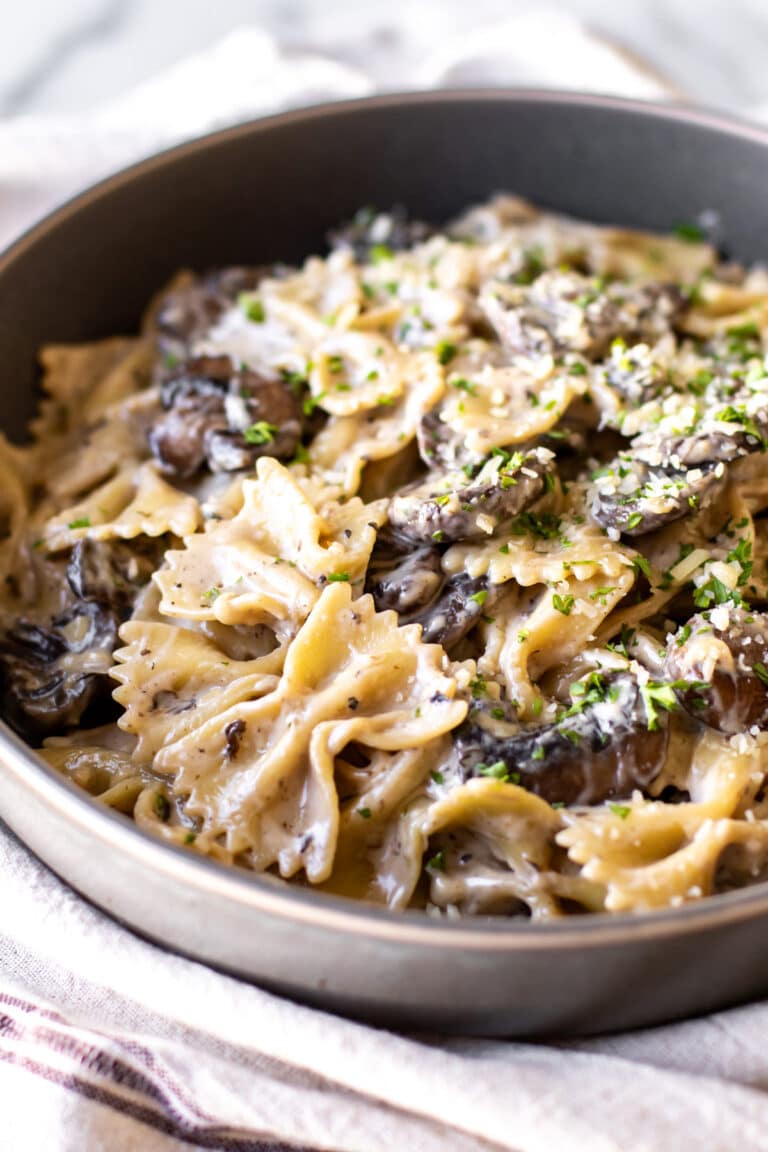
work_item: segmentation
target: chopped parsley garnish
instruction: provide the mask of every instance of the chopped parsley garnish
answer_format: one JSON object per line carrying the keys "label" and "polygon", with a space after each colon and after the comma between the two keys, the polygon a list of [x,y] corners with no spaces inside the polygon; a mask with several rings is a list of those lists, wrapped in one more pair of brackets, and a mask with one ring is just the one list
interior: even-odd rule
{"label": "chopped parsley garnish", "polygon": [[726,555],[726,562],[735,562],[739,564],[741,571],[737,582],[738,586],[742,586],[747,583],[753,568],[753,562],[751,558],[752,550],[752,544],[748,539],[743,538],[738,541],[736,546]]}
{"label": "chopped parsley garnish", "polygon": [[247,294],[242,294],[239,299],[239,303],[242,310],[248,319],[255,323],[263,323],[265,320],[265,310],[262,301]]}
{"label": "chopped parsley garnish", "polygon": [[309,463],[311,459],[310,453],[306,446],[299,444],[296,449],[294,455],[289,463]]}
{"label": "chopped parsley garnish", "polygon": [[479,776],[490,778],[503,782],[520,783],[520,773],[510,771],[504,761],[500,760],[490,765],[482,764],[477,764],[477,772]]}
{"label": "chopped parsley garnish", "polygon": [[513,523],[512,528],[516,535],[523,535],[529,533],[542,539],[552,540],[560,537],[561,518],[549,513],[538,514],[530,512],[524,512],[517,517]]}
{"label": "chopped parsley garnish", "polygon": [[757,424],[749,415],[743,406],[737,407],[730,405],[716,414],[716,419],[728,423],[735,423],[742,426],[746,434],[757,441],[761,452],[766,450],[766,441],[760,428]]}
{"label": "chopped parsley garnish", "polygon": [[575,597],[571,595],[562,596],[556,593],[552,597],[553,607],[562,614],[568,616],[571,612],[575,603]]}
{"label": "chopped parsley garnish", "polygon": [[447,365],[454,359],[457,353],[457,349],[456,345],[446,340],[442,340],[436,345],[435,352],[438,360],[441,365]]}
{"label": "chopped parsley garnish", "polygon": [[659,724],[659,709],[670,712],[678,708],[678,703],[674,688],[679,686],[690,687],[689,683],[682,681],[667,683],[648,680],[646,684],[640,686],[640,692],[645,706],[648,730],[658,730]]}
{"label": "chopped parsley garnish", "polygon": [[639,512],[635,512],[629,516],[626,522],[626,529],[631,530],[640,525],[644,516]]}
{"label": "chopped parsley garnish", "polygon": [[452,387],[473,396],[477,395],[477,386],[470,381],[464,378],[458,378],[450,382]]}
{"label": "chopped parsley garnish", "polygon": [[701,368],[687,384],[688,391],[697,396],[702,396],[714,378],[713,374],[707,370]]}
{"label": "chopped parsley garnish", "polygon": [[436,770],[431,772],[431,778],[435,783],[440,784],[444,784],[444,774]]}
{"label": "chopped parsley garnish", "polygon": [[631,812],[631,806],[623,805],[616,803],[610,803],[608,806],[611,812],[618,817],[623,820],[627,819]]}
{"label": "chopped parsley garnish", "polygon": [[221,594],[222,590],[219,586],[212,586],[202,594],[202,599],[210,603],[214,602]]}
{"label": "chopped parsley garnish", "polygon": [[637,555],[632,560],[632,566],[634,570],[636,578],[641,574],[650,582],[651,576],[651,572],[649,563],[647,559],[641,555]]}
{"label": "chopped parsley garnish", "polygon": [[486,695],[487,689],[486,680],[481,676],[479,676],[469,682],[469,687],[473,698],[479,698]]}
{"label": "chopped parsley garnish", "polygon": [[343,369],[343,357],[337,354],[328,356],[327,361],[328,370],[332,374],[339,374]]}
{"label": "chopped parsley garnish", "polygon": [[629,660],[631,659],[630,652],[635,636],[635,629],[623,625],[621,629],[619,640],[608,643],[606,647]]}
{"label": "chopped parsley garnish", "polygon": [[568,365],[568,374],[572,376],[583,376],[587,374],[587,369],[584,363],[578,361]]}
{"label": "chopped parsley garnish", "polygon": [[91,522],[90,517],[86,516],[72,520],[68,524],[68,529],[73,530],[91,527]]}
{"label": "chopped parsley garnish", "polygon": [[764,685],[768,686],[768,669],[765,664],[761,662],[757,662],[752,666],[752,670],[758,678]]}
{"label": "chopped parsley garnish", "polygon": [[303,400],[302,408],[304,415],[311,416],[320,405],[321,400],[325,398],[325,392],[321,392],[316,396],[308,396]]}
{"label": "chopped parsley garnish", "polygon": [[278,427],[265,421],[260,421],[253,424],[244,430],[243,435],[246,442],[253,445],[263,445],[272,442],[278,430]]}
{"label": "chopped parsley garnish", "polygon": [[482,589],[477,592],[469,597],[469,600],[476,603],[481,606],[484,604],[487,598],[488,594],[487,590]]}
{"label": "chopped parsley garnish", "polygon": [[350,578],[349,573],[346,572],[330,573],[327,578],[329,582],[349,582]]}
{"label": "chopped parsley garnish", "polygon": [[693,600],[696,608],[707,609],[717,605],[732,603],[737,606],[743,603],[740,593],[735,589],[731,589],[715,576],[711,576],[708,581],[695,589],[693,593]]}
{"label": "chopped parsley garnish", "polygon": [[427,870],[434,872],[437,871],[442,872],[446,872],[446,863],[445,852],[442,848],[433,856],[428,861],[426,865]]}
{"label": "chopped parsley garnish", "polygon": [[357,809],[357,813],[364,819],[371,819],[371,809],[367,807],[361,807]]}
{"label": "chopped parsley garnish", "polygon": [[376,265],[393,259],[393,252],[387,245],[381,244],[376,244],[372,246],[370,254],[371,262]]}

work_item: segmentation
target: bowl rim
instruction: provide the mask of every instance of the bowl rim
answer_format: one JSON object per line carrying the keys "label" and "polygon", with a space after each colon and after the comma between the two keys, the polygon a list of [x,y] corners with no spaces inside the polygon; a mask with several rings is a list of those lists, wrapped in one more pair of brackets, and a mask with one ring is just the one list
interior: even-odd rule
{"label": "bowl rim", "polygon": [[[117,812],[106,808],[53,769],[0,720],[0,763],[13,774],[19,787],[31,792],[63,821],[94,840],[188,888],[275,917],[354,936],[365,934],[381,942],[425,946],[433,949],[508,952],[631,944],[635,940],[666,939],[742,923],[768,911],[768,881],[682,905],[635,913],[601,913],[548,922],[504,920],[482,917],[454,920],[435,918],[417,910],[399,911],[286,883],[280,878],[228,866],[157,838]],[[164,148],[107,176],[67,200],[26,229],[0,253],[0,277],[4,276],[27,251],[95,200],[154,171],[222,143],[317,119],[341,118],[362,111],[431,104],[486,103],[579,107],[686,124],[768,147],[768,130],[730,115],[682,104],[532,88],[449,88],[432,91],[400,91],[341,101],[325,102],[249,120]]]}

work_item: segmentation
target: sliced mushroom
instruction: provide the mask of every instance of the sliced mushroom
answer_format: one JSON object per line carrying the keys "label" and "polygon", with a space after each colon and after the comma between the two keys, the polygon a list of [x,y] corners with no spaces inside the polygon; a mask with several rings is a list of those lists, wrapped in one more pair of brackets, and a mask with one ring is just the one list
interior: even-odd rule
{"label": "sliced mushroom", "polygon": [[445,579],[441,566],[441,550],[434,545],[414,546],[413,542],[385,527],[379,531],[368,569],[366,592],[372,593],[377,611],[394,610],[408,622],[413,614],[422,610],[434,601],[441,591]]}
{"label": "sliced mushroom", "polygon": [[595,497],[591,510],[594,519],[603,527],[631,537],[645,535],[668,523],[700,511],[713,502],[723,489],[726,482],[723,464],[707,464],[692,469],[654,468],[642,461],[624,454],[595,479]]}
{"label": "sliced mushroom", "polygon": [[670,388],[669,371],[654,356],[653,348],[647,342],[628,346],[624,340],[613,340],[610,357],[606,360],[604,366],[605,382],[630,406],[639,406],[663,395]]}
{"label": "sliced mushroom", "polygon": [[410,622],[422,623],[422,640],[427,643],[439,643],[449,651],[470,632],[482,617],[492,610],[504,591],[504,585],[491,584],[485,577],[473,578],[465,573],[460,573],[446,580],[439,595],[427,608],[412,616]]}
{"label": "sliced mushroom", "polygon": [[441,408],[429,410],[422,418],[417,429],[417,439],[420,456],[429,469],[442,468],[448,471],[457,471],[467,465],[477,468],[482,464],[482,458],[469,451],[466,445],[466,438],[460,431],[441,418]]}
{"label": "sliced mushroom", "polygon": [[153,317],[153,324],[159,348],[164,358],[159,365],[161,372],[166,365],[171,367],[188,356],[195,342],[206,334],[241,292],[254,291],[266,276],[279,276],[285,271],[278,266],[255,266],[251,267],[235,267],[213,270],[200,277],[190,277],[187,283],[168,292],[159,302]]}
{"label": "sliced mushroom", "polygon": [[[741,607],[723,605],[703,615],[695,615],[669,641],[664,673],[679,685],[678,695],[683,708],[699,721],[728,735],[744,732],[755,726],[762,730],[768,729],[768,617]],[[691,683],[691,688],[682,687],[683,682]]]}
{"label": "sliced mushroom", "polygon": [[548,479],[553,471],[554,454],[543,447],[525,453],[517,452],[512,454],[500,451],[491,457],[471,480],[463,470],[434,476],[403,489],[392,498],[389,510],[390,523],[404,536],[415,541],[453,541],[483,538],[493,534],[503,522],[513,518],[540,498],[547,489]]}
{"label": "sliced mushroom", "polygon": [[[3,687],[3,713],[7,721],[24,736],[35,738],[80,722],[89,707],[101,701],[108,701],[112,685],[106,674],[117,639],[117,618],[109,608],[94,601],[84,601],[51,620],[47,627],[22,619],[0,637],[0,664]],[[104,673],[93,673],[94,657],[98,652],[104,655]]]}
{"label": "sliced mushroom", "polygon": [[67,606],[51,617],[18,619],[0,634],[0,669],[3,688],[3,715],[22,734],[35,738],[81,722],[85,714],[96,706],[109,708],[112,683],[108,675],[120,623],[132,613],[136,598],[159,563],[165,543],[160,539],[141,542],[83,540],[74,546],[66,568],[66,582],[55,572],[62,585],[60,598]]}
{"label": "sliced mushroom", "polygon": [[514,353],[535,356],[573,351],[592,358],[599,358],[605,354],[612,340],[620,336],[653,339],[668,331],[672,322],[685,306],[684,298],[674,286],[658,284],[640,285],[616,282],[606,285],[602,279],[571,271],[551,270],[540,275],[529,285],[498,284],[481,298],[481,304],[503,343]]}
{"label": "sliced mushroom", "polygon": [[352,220],[329,232],[328,239],[331,248],[350,248],[358,262],[367,263],[376,256],[377,249],[396,251],[408,249],[428,239],[434,229],[419,219],[411,219],[401,206],[396,205],[388,213],[379,213],[371,207],[360,209]]}
{"label": "sliced mushroom", "polygon": [[676,467],[690,468],[711,463],[728,463],[754,452],[765,452],[768,441],[768,409],[750,417],[743,406],[718,404],[707,412],[691,432],[659,439],[651,433],[641,435],[633,441],[633,451],[638,457],[651,463],[672,464]]}
{"label": "sliced mushroom", "polygon": [[166,411],[150,432],[150,445],[162,469],[171,475],[187,477],[195,474],[205,462],[214,471],[233,471],[252,467],[257,457],[268,454],[284,460],[294,455],[302,433],[303,417],[301,402],[289,382],[266,378],[246,368],[235,369],[228,357],[223,356],[191,358],[175,368],[162,386],[161,397]]}
{"label": "sliced mushroom", "polygon": [[634,788],[647,788],[663,767],[668,745],[667,713],[661,712],[652,722],[659,726],[652,728],[638,683],[627,672],[602,676],[594,673],[584,694],[575,698],[578,703],[554,724],[519,723],[512,717],[509,706],[491,701],[474,702],[468,718],[453,734],[460,768],[465,778],[484,774],[519,781],[521,785],[552,803],[577,804],[598,804],[610,798],[629,796]]}
{"label": "sliced mushroom", "polygon": [[132,611],[139,591],[148,584],[153,573],[160,564],[166,544],[162,537],[154,539],[140,537],[130,541],[97,541],[86,538],[77,542],[72,550],[66,572],[67,583],[78,600],[86,601],[93,600],[112,608],[121,620],[126,619]]}

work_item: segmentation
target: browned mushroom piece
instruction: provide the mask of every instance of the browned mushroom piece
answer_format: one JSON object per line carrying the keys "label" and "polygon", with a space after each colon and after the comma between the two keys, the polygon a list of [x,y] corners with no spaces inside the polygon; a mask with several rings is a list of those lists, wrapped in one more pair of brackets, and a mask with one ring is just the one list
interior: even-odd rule
{"label": "browned mushroom piece", "polygon": [[428,643],[440,643],[449,651],[494,607],[503,591],[504,585],[494,585],[484,578],[472,578],[463,572],[447,578],[441,566],[443,548],[434,544],[417,544],[385,525],[379,532],[369,567],[366,591],[372,594],[377,610],[393,609],[398,612],[402,624],[420,623],[422,627],[422,639]]}
{"label": "browned mushroom piece", "polygon": [[252,467],[258,456],[267,455],[286,460],[294,455],[302,433],[303,415],[301,401],[289,381],[267,378],[244,367],[236,368],[227,356],[201,356],[190,358],[172,370],[161,388],[161,400],[166,411],[150,431],[150,446],[163,471],[176,476],[193,476],[205,462],[214,471],[233,471]]}
{"label": "browned mushroom piece", "polygon": [[494,608],[504,591],[504,585],[491,583],[484,577],[473,578],[465,573],[459,573],[447,579],[443,585],[439,595],[423,610],[411,616],[409,622],[422,623],[422,640],[427,643],[440,643],[448,652],[469,633],[476,624]]}
{"label": "browned mushroom piece", "polygon": [[108,607],[95,601],[84,601],[51,619],[45,625],[22,618],[0,636],[0,677],[2,681],[4,716],[15,729],[27,737],[36,738],[81,722],[88,708],[100,702],[108,702],[113,685],[106,673],[93,672],[94,656],[100,652],[107,663],[117,641],[117,618]]}
{"label": "browned mushroom piece", "polygon": [[114,684],[108,675],[120,623],[130,615],[138,595],[161,560],[165,541],[159,539],[142,542],[82,540],[76,544],[67,564],[61,595],[67,605],[54,615],[21,617],[0,633],[0,680],[3,692],[3,715],[18,732],[35,739],[75,724],[102,721],[104,710],[111,711],[111,694]]}
{"label": "browned mushroom piece", "polygon": [[440,407],[429,411],[421,418],[417,431],[417,441],[420,455],[425,464],[431,469],[440,468],[450,471],[455,471],[466,466],[479,468],[484,458],[468,450],[465,434],[442,419]]}
{"label": "browned mushroom piece", "polygon": [[498,450],[474,476],[462,470],[451,473],[437,474],[400,490],[390,502],[389,521],[401,535],[415,541],[451,542],[486,538],[494,533],[501,525],[532,505],[548,490],[553,472],[554,453],[544,448],[536,448],[530,451],[510,453]]}
{"label": "browned mushroom piece", "polygon": [[644,789],[656,778],[664,765],[668,743],[667,713],[662,711],[650,717],[639,684],[629,673],[591,674],[573,705],[554,724],[520,723],[507,703],[488,700],[474,700],[467,720],[453,733],[460,771],[464,777],[485,776],[516,782],[550,802],[570,805],[597,804],[612,798],[628,797],[635,788]]}
{"label": "browned mushroom piece", "polygon": [[633,337],[640,340],[653,340],[664,334],[685,306],[685,299],[675,286],[653,283],[641,285],[618,282],[606,283],[601,278],[586,276],[574,271],[550,270],[537,277],[530,285],[500,284],[480,299],[486,315],[502,341],[513,353],[534,356],[572,351],[594,359],[604,356],[613,340],[618,337]]}
{"label": "browned mushroom piece", "polygon": [[368,568],[365,591],[372,594],[377,611],[394,610],[402,617],[403,624],[409,622],[412,615],[422,610],[434,601],[441,591],[445,578],[441,565],[441,550],[434,544],[414,545],[413,541],[401,536],[385,525],[378,533]]}
{"label": "browned mushroom piece", "polygon": [[734,605],[723,605],[711,611],[694,616],[669,640],[664,673],[676,684],[680,703],[689,714],[708,726],[731,736],[754,728],[768,729],[768,616]]}
{"label": "browned mushroom piece", "polygon": [[610,357],[606,358],[603,369],[605,383],[621,396],[625,403],[631,407],[639,406],[661,396],[670,389],[669,371],[655,359],[652,347],[646,343],[628,345],[621,337],[612,342]]}
{"label": "browned mushroom piece", "polygon": [[190,277],[189,282],[166,293],[159,302],[152,319],[152,325],[162,357],[159,366],[161,373],[165,366],[173,367],[191,354],[193,345],[206,334],[221,316],[236,300],[240,293],[254,291],[266,276],[281,276],[286,271],[279,266],[261,266],[214,269],[201,276]]}
{"label": "browned mushroom piece", "polygon": [[660,438],[647,432],[633,440],[633,451],[637,458],[660,462],[664,467],[671,463],[677,468],[690,468],[713,463],[728,463],[755,452],[765,452],[768,441],[768,404],[763,411],[758,410],[753,414],[748,414],[745,405],[719,403],[708,410],[693,430],[679,435]]}
{"label": "browned mushroom piece", "polygon": [[601,469],[594,479],[595,494],[591,509],[592,516],[602,527],[632,537],[645,535],[669,523],[705,509],[721,494],[727,481],[723,464],[708,463],[694,468],[655,468],[627,453],[623,453],[612,464]]}
{"label": "browned mushroom piece", "polygon": [[359,263],[368,263],[380,253],[405,250],[428,239],[434,229],[423,221],[410,217],[402,206],[397,205],[387,212],[379,212],[370,206],[359,210],[352,220],[329,232],[328,241],[331,248],[350,248]]}

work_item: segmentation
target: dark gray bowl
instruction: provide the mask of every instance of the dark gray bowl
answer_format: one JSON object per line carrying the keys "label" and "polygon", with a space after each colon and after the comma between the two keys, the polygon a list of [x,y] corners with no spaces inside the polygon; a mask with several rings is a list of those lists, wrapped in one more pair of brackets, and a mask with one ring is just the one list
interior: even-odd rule
{"label": "dark gray bowl", "polygon": [[[736,258],[768,258],[764,200],[768,179],[768,133],[703,114],[612,100],[531,92],[481,92],[396,96],[310,109],[248,124],[178,148],[115,176],[63,208],[26,235],[0,261],[0,357],[5,382],[4,425],[19,436],[34,408],[35,352],[45,342],[88,339],[134,330],[147,299],[178,266],[297,259],[321,246],[325,229],[363,204],[403,202],[416,214],[438,221],[497,190],[515,191],[541,204],[595,220],[663,230],[708,208],[719,212],[721,240]],[[0,733],[0,814],[35,853],[81,893],[146,936],[181,952],[306,1001],[384,1024],[461,1032],[516,1035],[578,1034],[650,1024],[754,998],[768,992],[768,886],[761,885],[676,910],[634,917],[585,917],[545,926],[511,922],[435,922],[416,914],[390,914],[231,870],[156,841],[61,780],[4,727]]]}

